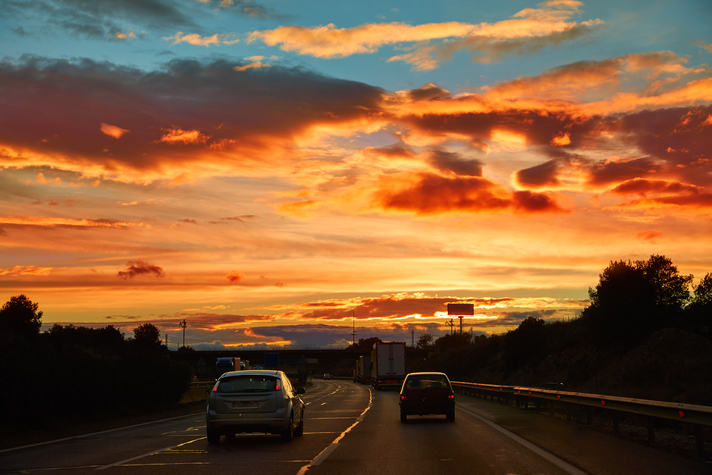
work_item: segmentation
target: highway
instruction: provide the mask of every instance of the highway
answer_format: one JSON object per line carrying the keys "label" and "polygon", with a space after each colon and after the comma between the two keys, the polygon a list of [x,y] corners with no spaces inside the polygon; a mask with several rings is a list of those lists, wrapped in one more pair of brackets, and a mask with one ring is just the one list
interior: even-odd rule
{"label": "highway", "polygon": [[278,435],[246,434],[223,440],[216,446],[209,445],[205,437],[205,421],[203,413],[18,448],[0,451],[0,473],[47,473],[58,474],[109,473],[194,475],[229,473],[262,474],[454,474],[459,473],[504,474],[618,474],[711,474],[712,466],[702,461],[670,454],[546,416],[457,394],[456,422],[448,423],[443,416],[410,417],[406,424],[400,423],[397,391],[380,391],[346,380],[316,380],[303,397],[306,403],[305,434],[289,443],[283,443]]}

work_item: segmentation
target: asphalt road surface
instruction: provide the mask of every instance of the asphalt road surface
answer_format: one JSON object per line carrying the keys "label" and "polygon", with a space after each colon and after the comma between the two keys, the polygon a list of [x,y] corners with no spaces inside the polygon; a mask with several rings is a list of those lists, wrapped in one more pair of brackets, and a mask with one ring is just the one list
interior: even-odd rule
{"label": "asphalt road surface", "polygon": [[0,473],[28,473],[77,474],[103,472],[109,473],[192,475],[232,473],[280,475],[309,474],[471,474],[614,474],[619,475],[636,474],[712,474],[712,465],[703,461],[677,456],[538,414],[457,394],[456,422],[450,423],[442,416],[411,416],[406,424],[400,423],[397,391],[380,391],[346,380],[317,380],[303,397],[307,404],[304,435],[284,444],[279,436],[251,434],[222,439],[218,446],[209,445],[205,437],[205,421],[203,413],[23,447],[0,451]]}

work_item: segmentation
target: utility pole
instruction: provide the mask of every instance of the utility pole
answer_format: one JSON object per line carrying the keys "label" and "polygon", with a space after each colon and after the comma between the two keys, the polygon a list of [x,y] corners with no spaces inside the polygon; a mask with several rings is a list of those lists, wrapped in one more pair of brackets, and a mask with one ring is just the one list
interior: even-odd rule
{"label": "utility pole", "polygon": [[451,328],[451,334],[454,334],[454,320],[451,318],[450,320],[446,322]]}
{"label": "utility pole", "polygon": [[415,347],[414,338],[414,329],[412,329],[411,332],[412,345],[413,349]]}
{"label": "utility pole", "polygon": [[165,345],[168,349],[169,340],[167,332],[165,335]]}
{"label": "utility pole", "polygon": [[187,326],[187,321],[186,323],[185,318],[183,321],[179,323],[180,326],[183,330],[183,347],[185,347],[185,330]]}
{"label": "utility pole", "polygon": [[355,311],[352,310],[352,345],[355,345],[355,337],[356,333],[355,328]]}

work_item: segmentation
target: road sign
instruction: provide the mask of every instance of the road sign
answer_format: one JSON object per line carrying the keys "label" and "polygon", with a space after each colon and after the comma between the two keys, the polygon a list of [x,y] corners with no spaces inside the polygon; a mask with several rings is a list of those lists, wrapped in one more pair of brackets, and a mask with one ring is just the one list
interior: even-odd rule
{"label": "road sign", "polygon": [[448,315],[458,316],[465,315],[474,315],[474,304],[454,304],[450,303],[452,304],[447,304],[448,310]]}

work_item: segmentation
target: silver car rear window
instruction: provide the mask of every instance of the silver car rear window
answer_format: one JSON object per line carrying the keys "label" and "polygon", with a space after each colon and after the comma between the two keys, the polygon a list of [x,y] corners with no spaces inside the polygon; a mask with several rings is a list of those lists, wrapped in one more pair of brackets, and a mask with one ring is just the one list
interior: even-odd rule
{"label": "silver car rear window", "polygon": [[439,375],[420,375],[416,376],[409,376],[406,382],[406,388],[411,389],[416,389],[437,388],[441,389],[448,388],[448,385],[446,377]]}
{"label": "silver car rear window", "polygon": [[221,379],[217,391],[219,393],[228,393],[247,392],[251,393],[276,391],[278,380],[277,378],[270,376],[245,375]]}

